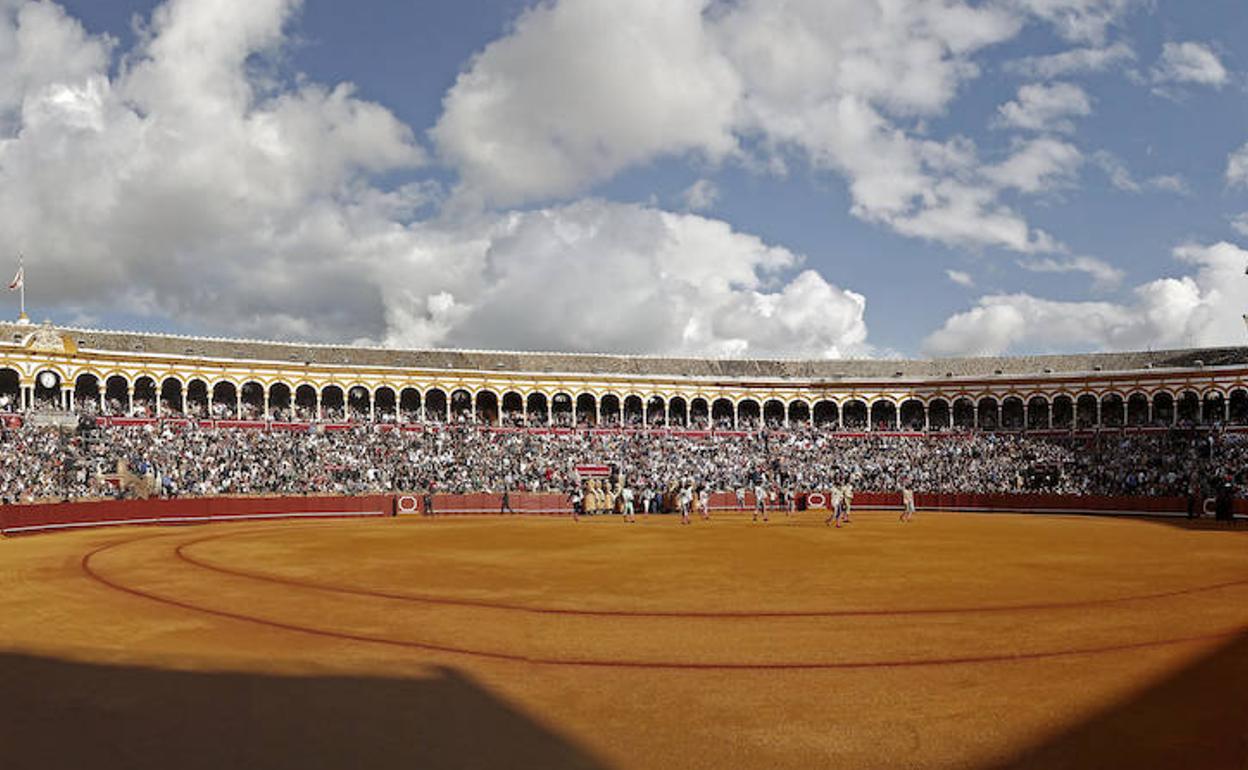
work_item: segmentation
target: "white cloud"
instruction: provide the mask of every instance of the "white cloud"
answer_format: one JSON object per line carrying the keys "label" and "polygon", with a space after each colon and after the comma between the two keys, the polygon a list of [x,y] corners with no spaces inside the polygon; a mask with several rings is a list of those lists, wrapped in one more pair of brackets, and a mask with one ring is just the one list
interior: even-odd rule
{"label": "white cloud", "polygon": [[[126,63],[110,76],[109,41],[89,36],[78,23],[47,3],[6,3],[0,10],[0,40],[24,41],[18,46],[0,46],[0,75],[11,111],[0,134],[0,241],[27,251],[29,280],[36,297],[57,296],[66,307],[158,314],[225,331],[348,338],[380,331],[379,291],[358,258],[356,241],[393,227],[392,216],[421,201],[419,185],[382,193],[366,184],[371,174],[415,168],[425,160],[409,129],[381,106],[357,98],[348,85],[329,87],[304,82],[274,93],[247,74],[256,61],[277,52],[295,3],[284,0],[234,0],[212,4],[175,0],[157,10]],[[56,51],[51,59],[30,52]]]}
{"label": "white cloud", "polygon": [[418,219],[442,193],[433,182],[378,188],[372,179],[420,167],[426,156],[409,129],[383,107],[357,97],[350,85],[323,85],[295,76],[292,86],[257,73],[266,58],[278,61],[296,0],[173,0],[157,10],[120,67],[112,67],[111,41],[92,37],[53,5],[0,0],[0,44],[0,78],[3,90],[0,131],[0,242],[26,250],[31,297],[57,297],[65,315],[84,319],[117,312],[168,319],[208,332],[431,345],[706,354],[824,356],[867,353],[864,298],[801,268],[802,258],[710,218],[598,201],[512,213],[449,207],[433,219]]}
{"label": "white cloud", "polygon": [[[726,223],[690,214],[675,214],[641,206],[590,200],[562,207],[507,214],[481,214],[467,222],[431,223],[413,228],[417,246],[406,260],[392,265],[394,280],[386,280],[390,343],[408,345],[501,346],[505,348],[723,355],[837,356],[866,351],[865,298],[827,283],[816,271],[800,270],[801,257],[785,249],[766,245],[756,237],[733,231]],[[414,287],[404,276],[449,257],[456,270]]]}
{"label": "white cloud", "polygon": [[8,124],[29,94],[37,94],[66,83],[81,83],[105,69],[116,41],[108,37],[90,37],[76,20],[71,19],[60,6],[46,2],[17,3],[7,0],[0,4],[0,61],[3,65],[0,78],[0,126]]}
{"label": "white cloud", "polygon": [[933,355],[994,354],[1020,350],[1061,351],[1093,349],[1120,350],[1242,344],[1243,332],[1242,312],[1248,304],[1248,284],[1242,275],[1248,260],[1248,251],[1226,242],[1209,245],[1189,244],[1174,249],[1174,257],[1192,268],[1191,275],[1160,279],[1135,287],[1130,303],[1053,301],[1024,294],[989,295],[981,298],[973,309],[952,316],[924,342],[924,350]]}
{"label": "white cloud", "polygon": [[1072,144],[1047,137],[1041,137],[1018,145],[1012,155],[1000,163],[985,169],[985,175],[1002,187],[1015,189],[1025,193],[1038,193],[1068,186],[1072,184],[1083,161],[1082,153]]}
{"label": "white cloud", "polygon": [[766,137],[768,144],[796,150],[816,168],[832,170],[846,177],[852,200],[851,213],[867,221],[883,224],[905,235],[966,247],[998,246],[1025,252],[1045,249],[1051,239],[1029,227],[1024,218],[998,200],[995,185],[979,176],[974,144],[958,136],[944,142],[918,138],[899,127],[897,120],[943,114],[962,84],[979,73],[971,54],[1016,35],[1020,20],[994,7],[975,8],[962,3],[864,3],[851,0],[803,0],[784,4],[755,0],[741,3],[718,21],[718,33],[729,59],[737,65],[743,85],[739,132]]}
{"label": "white cloud", "polygon": [[733,152],[737,145],[730,126],[740,87],[737,73],[717,49],[703,22],[704,0],[632,0],[626,3],[605,3],[594,0],[563,0],[536,6],[522,15],[509,35],[491,43],[474,58],[444,98],[444,112],[430,133],[444,159],[458,168],[466,191],[491,203],[503,205],[570,195],[584,190],[627,167],[662,155],[698,152],[716,159]]}
{"label": "white cloud", "polygon": [[1034,272],[1047,273],[1084,273],[1092,279],[1098,289],[1109,289],[1117,287],[1125,276],[1124,272],[1103,260],[1086,256],[1076,256],[1064,258],[1055,258],[1049,257],[1024,260],[1019,263],[1023,268]]}
{"label": "white cloud", "polygon": [[1026,57],[1006,63],[1004,68],[1008,72],[1026,77],[1041,79],[1050,79],[1075,74],[1101,72],[1117,65],[1135,60],[1135,53],[1127,43],[1117,42],[1103,47],[1079,47],[1049,55]]}
{"label": "white cloud", "polygon": [[1225,174],[1228,185],[1232,187],[1248,186],[1248,142],[1243,145],[1228,156],[1227,166]]}
{"label": "white cloud", "polygon": [[921,138],[901,126],[945,112],[962,85],[979,74],[973,54],[1016,35],[1023,20],[1009,8],[961,2],[830,0],[749,0],[713,6],[709,0],[660,0],[607,4],[590,0],[557,0],[525,14],[509,35],[489,45],[473,60],[446,97],[444,112],[432,133],[441,155],[461,172],[459,198],[506,204],[557,199],[588,189],[627,167],[665,156],[693,153],[712,159],[735,158],[752,169],[786,167],[785,157],[800,157],[817,169],[840,173],[848,181],[854,215],[910,235],[968,247],[998,246],[1028,253],[1048,247],[1050,239],[997,199],[998,188],[974,169],[974,146],[958,136],[944,142]]}
{"label": "white cloud", "polygon": [[1229,74],[1214,51],[1207,45],[1195,42],[1186,42],[1178,43],[1168,42],[1163,45],[1162,55],[1152,71],[1152,81],[1158,85],[1185,83],[1191,83],[1219,88],[1229,80]]}
{"label": "white cloud", "polygon": [[713,207],[719,197],[719,188],[709,179],[699,179],[687,188],[682,194],[682,200],[686,209],[692,211],[704,211]]}
{"label": "white cloud", "polygon": [[1243,212],[1231,218],[1231,225],[1234,230],[1241,235],[1248,237],[1248,212]]}
{"label": "white cloud", "polygon": [[1021,86],[1015,100],[1001,105],[998,109],[997,126],[1043,132],[1049,131],[1069,133],[1074,131],[1074,123],[1068,118],[1090,115],[1092,110],[1091,100],[1083,89],[1070,83],[1059,82],[1047,85],[1033,84]]}
{"label": "white cloud", "polygon": [[1137,0],[1014,0],[1014,4],[1026,11],[1051,24],[1062,37],[1071,41],[1098,44],[1103,43],[1108,29],[1118,23],[1133,7],[1142,4]]}
{"label": "white cloud", "polygon": [[973,277],[967,272],[949,269],[944,272],[950,281],[958,285],[968,288],[973,288],[975,284]]}
{"label": "white cloud", "polygon": [[1115,188],[1125,192],[1138,193],[1150,191],[1168,192],[1178,194],[1186,194],[1191,191],[1182,176],[1175,174],[1159,175],[1140,180],[1136,179],[1121,159],[1109,151],[1099,150],[1092,155],[1093,162],[1103,170]]}

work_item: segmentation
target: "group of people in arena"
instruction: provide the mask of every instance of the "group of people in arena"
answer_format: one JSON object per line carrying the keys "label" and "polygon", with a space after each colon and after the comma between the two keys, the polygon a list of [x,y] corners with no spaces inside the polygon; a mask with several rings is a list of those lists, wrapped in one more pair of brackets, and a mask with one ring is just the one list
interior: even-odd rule
{"label": "group of people in arena", "polygon": [[149,425],[66,430],[28,426],[0,430],[0,496],[5,502],[113,497],[118,474],[148,480],[151,494],[182,496],[258,494],[359,494],[398,491],[472,492],[531,491],[572,493],[586,488],[575,468],[586,462],[611,466],[628,481],[635,511],[646,511],[673,490],[688,490],[688,512],[696,514],[703,493],[763,489],[779,497],[772,510],[786,508],[785,496],[847,486],[861,490],[895,490],[902,481],[915,492],[956,493],[1032,492],[1152,496],[1193,494],[1193,487],[1210,490],[1248,462],[1248,438],[1232,433],[1165,432],[1062,439],[975,433],[941,437],[843,436],[812,430],[695,436],[675,433],[499,432],[473,426],[448,426],[418,431],[380,430],[373,426],[330,432]]}

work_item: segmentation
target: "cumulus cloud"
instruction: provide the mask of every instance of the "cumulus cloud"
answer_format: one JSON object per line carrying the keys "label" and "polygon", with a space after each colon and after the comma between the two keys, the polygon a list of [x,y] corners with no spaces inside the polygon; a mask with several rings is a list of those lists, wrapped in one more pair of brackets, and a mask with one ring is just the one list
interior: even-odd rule
{"label": "cumulus cloud", "polygon": [[968,272],[950,269],[947,269],[945,273],[948,279],[955,284],[968,288],[974,287],[975,282],[972,276]]}
{"label": "cumulus cloud", "polygon": [[799,271],[802,257],[731,229],[726,223],[691,214],[675,214],[641,206],[589,200],[563,207],[477,216],[470,222],[424,224],[412,231],[418,243],[413,255],[417,263],[434,264],[446,248],[455,246],[455,271],[434,284],[412,287],[401,279],[415,266],[409,261],[395,266],[395,281],[386,281],[390,333],[386,340],[392,344],[474,346],[484,339],[507,348],[723,355],[832,357],[866,351],[865,298],[828,283],[814,270]]}
{"label": "cumulus cloud", "polygon": [[1139,193],[1153,191],[1187,194],[1190,189],[1182,176],[1175,174],[1159,175],[1140,180],[1135,178],[1122,160],[1111,152],[1104,150],[1099,150],[1092,155],[1092,160],[1106,175],[1115,188],[1124,192]]}
{"label": "cumulus cloud", "polygon": [[1121,41],[1102,47],[1078,47],[1048,55],[1025,57],[1006,63],[1005,70],[1013,74],[1036,79],[1049,79],[1077,74],[1101,72],[1111,68],[1135,60],[1135,54],[1130,46]]}
{"label": "cumulus cloud", "polygon": [[719,188],[709,179],[699,179],[684,191],[681,197],[686,209],[692,211],[704,211],[714,206],[719,196]]}
{"label": "cumulus cloud", "polygon": [[1196,42],[1168,42],[1163,45],[1161,57],[1152,71],[1152,79],[1155,84],[1161,85],[1190,83],[1220,88],[1229,80],[1229,74],[1217,55],[1208,45]]}
{"label": "cumulus cloud", "polygon": [[1047,85],[1033,84],[1021,87],[1015,100],[1005,103],[998,108],[997,126],[1041,132],[1056,132],[1069,133],[1074,131],[1074,123],[1069,118],[1089,115],[1092,111],[1091,100],[1083,89],[1070,83],[1060,82]]}
{"label": "cumulus cloud", "polygon": [[1051,24],[1059,35],[1073,42],[1100,44],[1104,42],[1108,30],[1119,22],[1132,8],[1141,4],[1140,0],[1014,0],[1014,4],[1029,13]]}
{"label": "cumulus cloud", "polygon": [[59,6],[52,3],[17,3],[8,0],[0,4],[0,60],[3,64],[3,75],[0,79],[0,113],[7,128],[11,128],[11,121],[27,95],[57,88],[66,83],[81,83],[107,68],[116,40],[106,36],[92,37]]}
{"label": "cumulus cloud", "polygon": [[1086,256],[1076,256],[1065,258],[1056,258],[1048,257],[1021,261],[1020,266],[1029,271],[1044,273],[1083,273],[1092,279],[1095,287],[1102,289],[1116,288],[1126,276],[1124,272],[1103,260]]}
{"label": "cumulus cloud", "polygon": [[93,36],[49,2],[0,2],[0,241],[25,250],[32,297],[56,297],[66,317],[91,318],[105,312],[172,320],[199,330],[248,335],[435,345],[715,354],[818,356],[867,351],[862,298],[802,269],[800,256],[707,218],[597,201],[525,212],[438,212],[443,192],[429,181],[379,187],[377,177],[408,178],[428,160],[413,133],[382,106],[359,98],[350,85],[257,75],[265,59],[279,61],[297,0],[172,0],[156,10],[119,67],[113,40]]}
{"label": "cumulus cloud", "polygon": [[1042,137],[1018,145],[1012,155],[1000,163],[986,169],[985,175],[1002,187],[1016,189],[1025,193],[1037,193],[1068,186],[1072,183],[1083,161],[1082,153],[1070,143],[1046,137]]}
{"label": "cumulus cloud", "polygon": [[1016,35],[1024,20],[1017,8],[961,2],[826,0],[746,0],[716,5],[707,0],[645,0],[637,3],[561,0],[539,5],[476,56],[447,95],[443,113],[431,134],[441,157],[460,171],[459,197],[496,205],[549,201],[582,192],[629,166],[662,157],[692,153],[716,161],[732,158],[754,168],[784,167],[786,157],[799,157],[817,169],[835,172],[847,178],[854,215],[912,236],[963,246],[998,246],[1028,253],[1045,249],[1052,241],[997,198],[998,188],[974,169],[974,147],[958,136],[942,142],[920,137],[904,125],[945,112],[962,85],[979,74],[973,54]]}
{"label": "cumulus cloud", "polygon": [[1248,143],[1244,144],[1228,156],[1227,165],[1225,173],[1227,184],[1232,187],[1248,187]]}
{"label": "cumulus cloud", "polygon": [[[1027,13],[1055,25],[1066,39],[1097,48],[1127,3],[1107,0],[1002,0],[996,3],[838,0],[642,0],[626,3],[554,0],[537,4],[473,58],[445,96],[443,113],[428,136],[439,158],[459,172],[458,188],[448,194],[432,181],[390,185],[377,180],[409,179],[429,161],[420,139],[385,107],[360,97],[349,83],[317,83],[280,65],[298,0],[169,0],[155,11],[125,52],[112,38],[90,34],[52,2],[0,0],[0,241],[27,250],[30,283],[80,318],[120,310],[213,332],[411,344],[708,354],[825,356],[868,353],[863,297],[802,268],[802,257],[710,218],[596,200],[562,203],[627,168],[670,155],[772,168],[796,162],[846,178],[854,215],[910,236],[968,248],[1001,247],[1032,255],[1063,248],[1002,200],[1069,185],[1084,159],[1074,146],[1048,136],[1014,144],[1006,158],[984,161],[970,139],[927,135],[979,69],[976,54],[1017,34]],[[685,201],[691,211],[713,197],[705,185]],[[1248,158],[1239,172],[1228,163],[1228,183],[1248,180]]]}
{"label": "cumulus cloud", "polygon": [[19,43],[0,46],[6,127],[0,135],[0,240],[28,252],[29,284],[69,306],[86,308],[107,298],[115,310],[210,322],[214,328],[259,330],[276,335],[360,335],[379,328],[378,290],[356,261],[355,236],[388,226],[391,213],[418,202],[420,186],[383,192],[366,185],[369,174],[419,167],[425,156],[408,129],[383,107],[356,98],[351,87],[301,83],[274,93],[248,75],[250,64],[281,49],[284,26],[296,4],[287,0],[232,0],[212,5],[174,0],[156,10],[140,40],[114,76],[110,72],[112,41],[88,35],[78,22],[47,2],[9,2],[0,7],[0,38]]}
{"label": "cumulus cloud", "polygon": [[466,191],[500,205],[572,195],[634,164],[662,155],[697,152],[716,159],[736,150],[730,123],[740,86],[737,72],[719,51],[701,18],[706,0],[631,0],[625,3],[605,3],[594,0],[565,0],[537,5],[519,18],[510,34],[490,44],[475,57],[444,98],[444,110],[431,134],[443,158],[459,170]]}
{"label": "cumulus cloud", "polygon": [[1239,234],[1248,237],[1248,212],[1243,212],[1231,218],[1231,227]]}
{"label": "cumulus cloud", "polygon": [[1111,350],[1241,344],[1243,331],[1242,312],[1248,301],[1248,285],[1243,278],[1248,252],[1233,244],[1221,242],[1209,245],[1187,244],[1174,249],[1175,259],[1191,268],[1191,274],[1156,280],[1136,287],[1129,302],[1075,302],[1044,299],[1023,293],[984,296],[969,310],[952,316],[924,341],[924,350],[933,355],[990,354],[1027,350],[1061,352],[1090,347]]}

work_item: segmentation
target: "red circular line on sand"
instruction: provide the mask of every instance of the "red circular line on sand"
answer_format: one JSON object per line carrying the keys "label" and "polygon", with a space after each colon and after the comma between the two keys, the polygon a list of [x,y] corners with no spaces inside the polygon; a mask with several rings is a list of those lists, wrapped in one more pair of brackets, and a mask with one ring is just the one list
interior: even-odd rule
{"label": "red circular line on sand", "polygon": [[824,610],[747,610],[737,611],[625,610],[537,607],[512,603],[442,597],[434,595],[381,591],[372,589],[348,587],[213,564],[188,554],[186,549],[206,542],[235,537],[246,532],[233,532],[200,538],[181,543],[173,550],[177,558],[198,568],[230,576],[295,587],[349,595],[428,604],[508,611],[545,615],[605,617],[697,619],[829,618],[848,617],[915,616],[957,614],[982,614],[1002,612],[1070,609],[1173,597],[1200,593],[1248,584],[1245,579],[1142,595],[1078,601],[1001,605],[899,609]]}
{"label": "red circular line on sand", "polygon": [[1235,629],[1202,635],[1065,650],[913,660],[822,662],[785,661],[770,663],[638,661],[603,659],[566,659],[546,658],[377,636],[323,629],[206,607],[182,600],[165,597],[120,583],[101,574],[91,564],[92,558],[107,550],[158,536],[145,536],[106,544],[83,554],[80,563],[81,569],[92,580],[112,590],[161,604],[197,613],[284,630],[329,638],[512,662],[549,666],[668,670],[838,670],[920,667],[1021,661],[1135,650],[1186,643],[1213,641],[1229,637],[1243,629]]}

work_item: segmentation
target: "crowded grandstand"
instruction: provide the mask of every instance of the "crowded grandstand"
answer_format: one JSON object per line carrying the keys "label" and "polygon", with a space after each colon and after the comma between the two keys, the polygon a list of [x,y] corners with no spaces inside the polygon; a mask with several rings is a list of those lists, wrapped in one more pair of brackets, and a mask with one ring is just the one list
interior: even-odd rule
{"label": "crowded grandstand", "polygon": [[892,490],[904,482],[920,493],[1011,493],[1200,497],[1237,476],[1248,453],[1248,390],[1243,385],[1247,357],[1242,349],[935,361],[752,361],[449,351],[397,351],[176,337],[14,325],[0,350],[0,413],[4,414],[0,483],[6,502],[100,498],[131,494],[164,496],[362,494],[416,491],[455,493],[521,491],[580,495],[586,466],[607,468],[618,497],[626,486],[648,509],[661,510],[677,489],[725,492],[763,488],[787,498],[843,484],[865,490]]}

